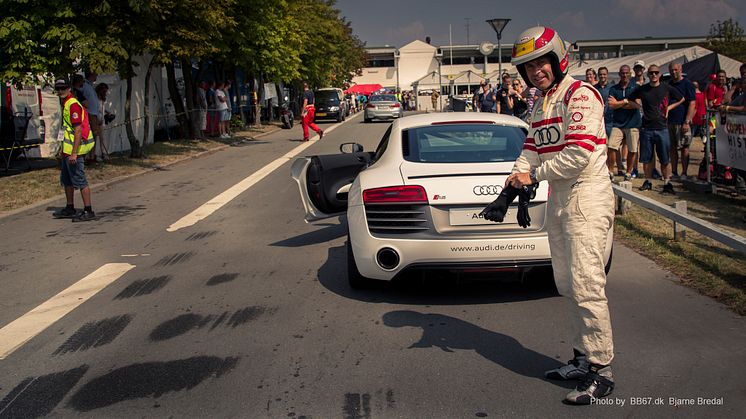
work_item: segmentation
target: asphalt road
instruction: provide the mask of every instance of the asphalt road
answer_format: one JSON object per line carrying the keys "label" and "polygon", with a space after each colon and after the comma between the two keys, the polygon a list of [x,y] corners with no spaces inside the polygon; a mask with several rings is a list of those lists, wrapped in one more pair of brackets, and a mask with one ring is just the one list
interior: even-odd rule
{"label": "asphalt road", "polygon": [[[441,278],[435,283],[396,283],[371,291],[353,291],[346,285],[344,220],[305,224],[296,185],[290,177],[290,160],[206,218],[170,233],[165,229],[211,199],[302,144],[299,126],[110,186],[93,192],[94,205],[101,219],[90,224],[51,219],[50,211],[64,202],[0,219],[0,332],[22,316],[77,283],[76,292],[68,292],[67,304],[81,304],[54,322],[55,307],[42,306],[29,323],[48,321],[52,324],[0,360],[0,417],[93,417],[394,418],[545,417],[741,417],[746,408],[746,330],[743,320],[716,302],[677,284],[677,278],[617,242],[607,288],[616,343],[615,376],[617,387],[608,405],[573,407],[560,403],[571,385],[543,380],[541,373],[572,356],[567,342],[566,301],[543,290],[512,282]],[[333,124],[322,124],[327,133],[322,141],[310,145],[301,155],[336,153],[340,143],[355,140],[373,149],[388,123],[363,124],[359,116],[331,129]],[[121,270],[122,275],[97,275],[102,267]],[[99,285],[79,285],[84,277]],[[713,397],[719,405],[700,405]]]}

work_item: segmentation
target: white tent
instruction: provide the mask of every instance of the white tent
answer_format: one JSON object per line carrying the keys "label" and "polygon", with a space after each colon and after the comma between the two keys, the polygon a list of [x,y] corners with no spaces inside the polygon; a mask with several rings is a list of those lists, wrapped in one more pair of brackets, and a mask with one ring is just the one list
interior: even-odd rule
{"label": "white tent", "polygon": [[[154,143],[154,130],[177,124],[173,105],[171,101],[167,86],[167,79],[165,68],[161,66],[154,67],[150,78],[149,105],[150,120],[148,133],[144,134],[144,96],[145,74],[150,56],[137,56],[134,61],[138,64],[135,68],[136,74],[132,82],[131,118],[133,130],[136,137],[146,144]],[[126,80],[122,80],[115,74],[100,74],[95,84],[106,83],[109,87],[109,93],[104,106],[105,110],[116,115],[112,123],[104,126],[104,141],[107,149],[110,153],[130,150],[130,146],[126,132],[124,107],[126,99]],[[61,108],[58,97],[54,93],[50,86],[43,91],[43,118],[46,128],[46,143],[40,147],[39,152],[42,156],[48,156],[56,152],[58,146],[57,141],[60,126]],[[177,68],[175,73],[183,95],[184,90],[181,69]],[[31,155],[37,151],[32,151]]]}
{"label": "white tent", "polygon": [[[621,66],[627,63],[631,68],[634,62],[641,60],[648,66],[652,64],[657,64],[661,68],[663,72],[667,72],[667,68],[668,64],[673,62],[684,63],[703,57],[713,52],[703,47],[693,46],[692,47],[672,50],[643,53],[617,58],[613,58],[601,60],[582,60],[571,63],[568,73],[578,79],[584,79],[586,70],[590,68],[597,70],[600,67],[607,67],[609,71],[609,82],[619,80],[618,71]],[[719,54],[718,56],[721,68],[725,70],[728,75],[739,75],[739,70],[740,62]]]}

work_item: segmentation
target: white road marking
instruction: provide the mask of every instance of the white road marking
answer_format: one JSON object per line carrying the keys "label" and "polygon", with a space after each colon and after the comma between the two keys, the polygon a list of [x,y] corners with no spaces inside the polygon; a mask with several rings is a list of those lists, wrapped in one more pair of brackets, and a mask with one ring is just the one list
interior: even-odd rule
{"label": "white road marking", "polygon": [[[167,228],[167,232],[174,232],[180,229],[192,226],[210,215],[251,187],[288,161],[292,159],[312,145],[318,140],[318,135],[313,137],[311,141],[304,142],[281,157],[270,163],[233,186],[223,192],[174,223]],[[343,123],[338,123],[323,131],[326,134],[332,131]],[[353,118],[359,114],[359,113],[353,116]]]}
{"label": "white road marking", "polygon": [[0,360],[4,359],[28,341],[119,278],[136,266],[126,263],[110,263],[104,265],[14,321],[0,329]]}

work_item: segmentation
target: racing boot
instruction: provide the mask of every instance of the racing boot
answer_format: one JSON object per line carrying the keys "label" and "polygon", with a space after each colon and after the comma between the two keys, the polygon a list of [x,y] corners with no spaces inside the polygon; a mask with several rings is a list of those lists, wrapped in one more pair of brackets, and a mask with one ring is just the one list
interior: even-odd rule
{"label": "racing boot", "polygon": [[613,392],[614,385],[611,367],[609,364],[605,366],[592,364],[584,378],[580,381],[574,390],[568,393],[564,401],[569,404],[582,405],[587,405],[591,404],[592,400],[601,398],[607,396]]}
{"label": "racing boot", "polygon": [[573,380],[582,378],[589,372],[589,364],[586,355],[574,349],[574,358],[567,362],[567,364],[555,369],[550,370],[545,372],[545,377],[554,380]]}

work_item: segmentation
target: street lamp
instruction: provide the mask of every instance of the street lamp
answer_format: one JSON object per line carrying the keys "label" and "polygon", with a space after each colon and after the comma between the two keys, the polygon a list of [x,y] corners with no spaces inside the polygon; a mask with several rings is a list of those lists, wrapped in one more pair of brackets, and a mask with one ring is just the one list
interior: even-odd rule
{"label": "street lamp", "polygon": [[439,85],[438,96],[438,104],[440,108],[441,113],[442,111],[442,100],[441,96],[442,92],[442,79],[441,64],[443,57],[442,51],[439,47],[436,51],[435,57],[438,63],[438,76],[439,80],[438,87]]}
{"label": "street lamp", "polygon": [[398,94],[400,88],[399,83],[399,67],[400,53],[399,49],[395,49],[394,54],[395,61],[396,77],[396,90]]}
{"label": "street lamp", "polygon": [[499,61],[498,80],[501,80],[502,75],[501,62],[502,55],[501,54],[501,34],[503,30],[508,23],[512,19],[504,18],[496,18],[485,21],[495,30],[497,35],[498,45],[498,57]]}

